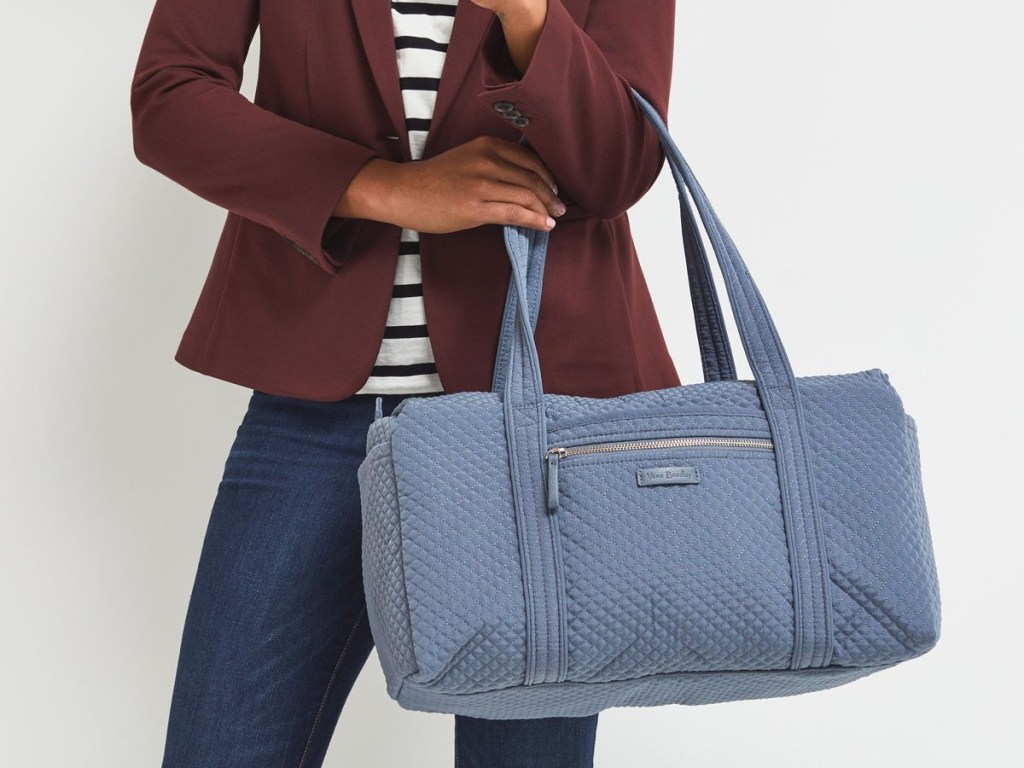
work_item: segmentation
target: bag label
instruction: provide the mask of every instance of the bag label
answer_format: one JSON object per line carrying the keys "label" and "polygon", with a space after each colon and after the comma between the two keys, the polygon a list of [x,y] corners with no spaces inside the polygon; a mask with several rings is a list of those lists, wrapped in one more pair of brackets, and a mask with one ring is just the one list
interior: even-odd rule
{"label": "bag label", "polygon": [[638,486],[648,486],[672,484],[699,483],[699,474],[697,466],[685,465],[677,465],[675,466],[651,467],[642,467],[637,469],[636,473]]}

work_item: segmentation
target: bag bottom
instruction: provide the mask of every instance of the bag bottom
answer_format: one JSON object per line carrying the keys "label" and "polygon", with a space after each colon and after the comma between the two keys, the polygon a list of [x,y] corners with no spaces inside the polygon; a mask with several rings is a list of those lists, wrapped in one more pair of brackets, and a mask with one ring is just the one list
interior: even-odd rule
{"label": "bag bottom", "polygon": [[673,704],[686,705],[702,705],[732,701],[792,696],[841,686],[903,662],[894,662],[881,665],[862,667],[831,667],[788,670],[690,672],[656,675],[630,680],[599,683],[562,682],[513,687],[466,694],[452,694],[427,689],[407,680],[401,684],[394,698],[403,708],[416,711],[455,714],[485,719],[524,719],[546,717],[584,717],[614,707],[641,707]]}

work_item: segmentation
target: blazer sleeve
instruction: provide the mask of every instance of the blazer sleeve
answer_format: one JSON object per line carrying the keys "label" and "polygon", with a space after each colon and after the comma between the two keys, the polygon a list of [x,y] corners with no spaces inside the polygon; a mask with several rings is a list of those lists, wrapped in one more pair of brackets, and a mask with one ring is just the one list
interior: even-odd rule
{"label": "blazer sleeve", "polygon": [[331,216],[337,202],[362,165],[378,153],[373,149],[295,121],[256,105],[240,94],[243,66],[259,20],[259,0],[156,0],[133,76],[130,96],[134,150],[138,160],[212,203],[272,229],[330,274],[336,274],[346,252],[344,233],[356,231],[358,221]]}
{"label": "blazer sleeve", "polygon": [[642,3],[613,0],[592,0],[583,29],[572,17],[561,0],[549,0],[546,17],[531,60],[521,77],[508,51],[498,16],[492,19],[481,44],[480,55],[483,61],[482,89],[476,96],[497,119],[518,127],[558,181],[559,193],[601,219],[617,217],[639,201],[657,180],[666,158],[657,133],[628,90],[631,85],[651,103],[666,123],[674,54],[675,0],[647,0]]}

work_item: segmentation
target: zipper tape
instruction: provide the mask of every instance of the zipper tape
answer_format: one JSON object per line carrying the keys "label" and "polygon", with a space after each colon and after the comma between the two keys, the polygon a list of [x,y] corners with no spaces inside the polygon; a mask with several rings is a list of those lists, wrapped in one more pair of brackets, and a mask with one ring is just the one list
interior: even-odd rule
{"label": "zipper tape", "polygon": [[572,456],[626,451],[686,447],[719,447],[773,450],[773,444],[770,439],[756,438],[742,438],[723,436],[686,436],[669,438],[654,438],[642,440],[591,443],[568,446],[552,446],[546,452],[546,510],[550,516],[558,512],[560,502],[559,491],[559,474],[561,461]]}

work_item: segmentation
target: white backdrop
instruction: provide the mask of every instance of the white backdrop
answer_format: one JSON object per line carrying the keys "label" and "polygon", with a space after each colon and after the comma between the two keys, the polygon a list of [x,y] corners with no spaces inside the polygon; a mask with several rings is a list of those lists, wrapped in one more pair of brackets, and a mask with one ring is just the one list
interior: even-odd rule
{"label": "white backdrop", "polygon": [[[1017,0],[931,1],[690,0],[678,2],[677,45],[669,127],[735,239],[768,302],[798,376],[882,367],[919,423],[924,478],[943,597],[943,636],[930,654],[845,687],[786,699],[692,707],[608,710],[600,716],[596,765],[619,766],[1020,766],[1019,687],[1021,500],[1021,211],[1024,206],[1021,87],[1024,10]],[[4,631],[0,632],[0,765],[114,768],[159,765],[181,629],[210,506],[250,390],[190,372],[171,359],[208,267],[224,213],[138,163],[130,138],[129,84],[152,2],[24,3],[0,0],[0,90],[4,101],[0,149],[1,289],[0,591]],[[445,767],[452,765],[452,717],[403,711],[386,696],[377,657],[372,655],[340,719],[326,765]],[[675,192],[668,169],[631,215],[637,245],[684,384],[700,380],[682,259]],[[257,42],[243,90],[251,98],[255,86]]]}

